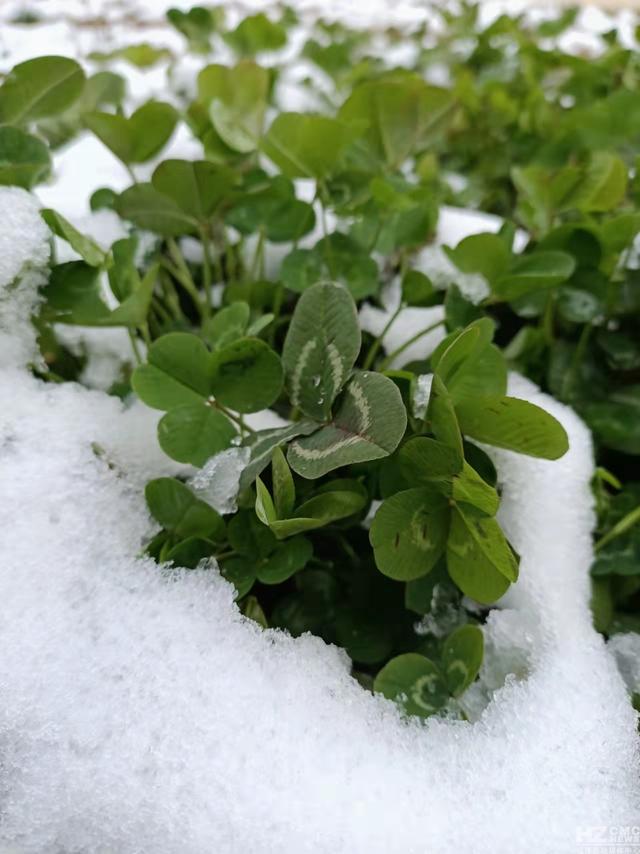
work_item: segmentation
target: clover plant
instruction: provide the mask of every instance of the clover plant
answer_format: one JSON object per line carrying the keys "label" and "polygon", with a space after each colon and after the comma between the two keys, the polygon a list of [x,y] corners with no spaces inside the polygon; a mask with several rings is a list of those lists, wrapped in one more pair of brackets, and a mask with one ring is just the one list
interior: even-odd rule
{"label": "clover plant", "polygon": [[[593,571],[595,620],[604,633],[639,626],[640,564],[637,457],[640,452],[640,292],[633,245],[640,228],[636,149],[640,139],[638,54],[609,33],[600,57],[566,56],[557,44],[573,13],[536,25],[504,15],[483,30],[475,6],[461,1],[456,15],[442,10],[439,36],[421,27],[377,34],[390,49],[400,38],[413,49],[409,68],[385,62],[370,33],[319,20],[299,54],[317,72],[299,83],[314,109],[293,111],[282,101],[283,51],[292,49],[293,11],[251,15],[230,29],[220,8],[170,9],[167,19],[202,65],[190,90],[133,105],[109,63],[119,57],[142,67],[165,62],[171,80],[175,55],[147,43],[92,57],[104,68],[88,77],[77,61],[49,55],[17,65],[0,85],[0,182],[31,188],[49,176],[52,149],[82,131],[95,135],[120,161],[131,182],[123,192],[101,187],[90,197],[92,210],[109,209],[123,221],[127,236],[104,248],[53,209],[41,212],[53,235],[69,244],[77,260],[53,264],[36,323],[46,364],[33,370],[50,382],[77,379],[83,364],[55,336],[60,324],[125,328],[132,346],[112,393],[161,411],[157,434],[163,452],[183,466],[184,476],[151,480],[144,494],[157,530],[145,550],[160,563],[188,569],[216,566],[235,587],[239,608],[262,625],[314,633],[347,649],[359,681],[399,703],[409,715],[464,714],[464,695],[481,668],[485,613],[518,580],[519,558],[499,524],[500,488],[490,455],[492,447],[555,461],[568,450],[566,431],[547,411],[507,393],[507,370],[516,369],[577,410],[594,432],[599,466],[594,482],[599,537]],[[497,213],[504,224],[444,247],[436,264],[419,260],[433,241],[443,203]],[[219,513],[194,482],[222,452],[239,460],[238,499]],[[426,360],[407,360],[408,347],[434,329],[433,318],[392,348],[386,337],[402,329],[402,310],[441,307],[441,341]],[[399,301],[377,337],[362,329],[359,311],[364,302],[387,307],[390,290]],[[201,155],[193,160],[161,157],[178,124],[189,131]],[[226,65],[217,61],[222,46],[234,56]],[[253,419],[271,409],[271,427]],[[482,293],[469,294],[469,281],[482,284]]]}

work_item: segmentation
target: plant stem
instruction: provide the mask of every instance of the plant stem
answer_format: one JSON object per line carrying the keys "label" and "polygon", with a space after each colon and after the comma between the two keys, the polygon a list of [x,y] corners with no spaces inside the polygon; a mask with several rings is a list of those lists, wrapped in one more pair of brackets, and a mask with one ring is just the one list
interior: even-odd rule
{"label": "plant stem", "polygon": [[264,277],[264,253],[265,233],[263,228],[260,228],[257,242],[251,268],[251,275],[250,277],[252,281],[258,281],[259,279]]}
{"label": "plant stem", "polygon": [[146,323],[140,325],[139,328],[146,346],[148,348],[151,346],[152,342],[149,331],[148,323],[144,322]]}
{"label": "plant stem", "polygon": [[216,560],[222,560],[235,555],[236,554],[235,550],[231,549],[230,550],[224,551],[218,554],[214,554],[212,557]]}
{"label": "plant stem", "polygon": [[232,421],[242,430],[251,434],[255,434],[257,431],[247,425],[244,421],[242,417],[234,413],[226,407],[214,400],[212,405],[227,416]]}
{"label": "plant stem", "polygon": [[554,344],[554,301],[553,294],[549,292],[544,311],[541,318],[541,326],[544,333],[545,339],[548,345]]}
{"label": "plant stem", "polygon": [[568,398],[575,384],[580,366],[593,329],[592,324],[587,322],[583,327],[568,371],[562,389],[563,393],[563,397]]}
{"label": "plant stem", "polygon": [[392,361],[414,343],[430,332],[444,324],[445,320],[440,320],[414,335],[400,346],[390,353],[386,357],[379,366],[377,370],[382,371],[386,370]]}
{"label": "plant stem", "polygon": [[273,346],[275,341],[275,336],[282,307],[284,295],[284,287],[281,285],[277,285],[272,307],[272,311],[274,316],[269,332],[269,340],[271,345]]}
{"label": "plant stem", "polygon": [[167,244],[171,257],[172,261],[166,258],[162,258],[161,263],[181,284],[191,297],[202,319],[206,319],[206,312],[203,306],[200,295],[186,263],[174,238],[168,238]]}
{"label": "plant stem", "polygon": [[212,296],[212,267],[210,251],[210,240],[205,228],[203,227],[200,232],[203,251],[203,287],[208,315],[211,314],[213,305]]}
{"label": "plant stem", "polygon": [[610,542],[626,532],[640,522],[640,505],[631,511],[622,519],[606,534],[595,543],[594,550],[597,552]]}
{"label": "plant stem", "polygon": [[142,364],[143,360],[137,343],[135,335],[130,327],[127,330],[136,362],[138,365]]}
{"label": "plant stem", "polygon": [[133,183],[133,184],[137,184],[138,182],[137,178],[132,168],[129,164],[125,163],[123,163],[124,166],[127,172]]}
{"label": "plant stem", "polygon": [[329,231],[328,230],[327,215],[322,193],[320,192],[321,186],[319,184],[316,193],[316,199],[320,202],[321,222],[327,264],[331,277],[335,279],[335,267],[333,261],[333,256],[331,248]]}
{"label": "plant stem", "polygon": [[403,303],[401,302],[396,310],[392,314],[381,332],[372,344],[365,358],[362,369],[367,370],[371,367],[378,352],[382,344],[384,338],[404,307]]}

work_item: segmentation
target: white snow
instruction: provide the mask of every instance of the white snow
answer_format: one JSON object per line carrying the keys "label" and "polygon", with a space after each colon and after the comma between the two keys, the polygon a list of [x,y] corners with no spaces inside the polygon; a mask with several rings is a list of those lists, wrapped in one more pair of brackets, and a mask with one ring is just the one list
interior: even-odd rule
{"label": "white snow", "polygon": [[249,460],[251,450],[247,447],[233,447],[215,454],[205,464],[189,481],[189,485],[197,495],[208,503],[221,514],[234,513],[237,509],[236,499],[238,494],[240,477],[243,470]]}
{"label": "white snow", "polygon": [[609,640],[607,645],[609,650],[614,654],[620,671],[629,690],[640,693],[640,634],[633,632],[626,632],[613,635]]}
{"label": "white snow", "polygon": [[[133,365],[135,360],[127,330],[121,327],[107,328],[98,328],[61,324],[55,324],[55,334],[59,341],[75,355],[86,357],[86,362],[80,376],[81,383],[89,388],[107,391],[121,378],[124,367]],[[138,346],[141,353],[145,352],[144,344],[140,341]]]}
{"label": "white snow", "polygon": [[[487,653],[479,681],[465,699],[472,723],[437,720],[404,722],[393,704],[365,692],[350,676],[347,655],[313,637],[291,638],[240,617],[231,587],[213,570],[166,574],[139,554],[154,530],[142,493],[148,478],[186,471],[163,455],[156,440],[157,412],[70,384],[42,384],[20,367],[35,356],[35,338],[27,316],[36,305],[49,255],[49,236],[36,199],[18,189],[0,189],[0,516],[0,845],[18,854],[247,854],[451,854],[575,854],[581,827],[638,825],[640,763],[633,711],[615,659],[637,684],[637,636],[616,636],[606,645],[590,624],[589,593],[593,512],[589,483],[593,467],[590,436],[575,414],[514,376],[509,390],[542,405],[563,421],[571,437],[571,450],[554,463],[493,451],[503,491],[501,522],[522,557],[520,578],[484,626]],[[39,53],[85,53],[106,39],[102,29],[76,31],[64,17],[103,13],[113,20],[124,7],[100,1],[61,0],[54,5],[33,0],[32,7],[59,19],[34,28],[2,24],[6,66]],[[87,136],[57,155],[58,183],[38,191],[42,202],[73,218],[85,217],[88,194],[101,183],[120,189],[129,182],[123,169],[98,142]],[[377,20],[412,21],[422,16],[421,4],[330,0],[321,11],[366,24]],[[459,212],[451,219],[445,209],[437,242],[454,245],[468,233],[500,228],[472,212]],[[385,340],[389,351],[443,314],[441,309],[405,309]],[[377,335],[397,305],[398,287],[385,294],[384,310],[370,308],[360,318]],[[442,326],[402,355],[402,361],[426,357],[443,334]],[[128,72],[138,98],[146,85],[158,93],[163,75]],[[160,17],[155,0],[129,2],[151,21]],[[258,414],[253,427],[286,423],[273,414]],[[166,34],[166,26],[142,30],[146,41]],[[177,134],[171,150],[191,156]],[[3,19],[23,5],[12,0],[2,10]],[[127,25],[118,24],[108,36],[116,41]],[[485,4],[483,14],[498,12],[499,3]]]}
{"label": "white snow", "polygon": [[15,187],[0,187],[0,210],[2,225],[0,229],[0,366],[19,365],[37,358],[34,332],[29,318],[38,301],[38,288],[46,283],[45,271],[49,261],[50,245],[50,232],[39,213],[39,206],[35,198],[23,189]]}
{"label": "white snow", "polygon": [[[12,404],[0,412],[0,687],[1,842],[24,852],[116,851],[125,854],[246,854],[433,852],[574,852],[576,833],[583,825],[631,824],[638,815],[636,722],[621,677],[590,621],[588,572],[593,516],[589,486],[592,462],[589,434],[574,414],[515,377],[511,390],[548,407],[570,430],[571,451],[554,464],[495,452],[504,494],[502,521],[522,558],[521,579],[490,618],[487,633],[492,651],[473,706],[476,723],[403,721],[391,703],[366,693],[350,676],[345,654],[310,636],[294,640],[276,631],[263,631],[237,613],[231,587],[214,570],[164,574],[151,561],[136,556],[153,529],[141,495],[146,479],[175,470],[154,441],[156,415],[73,385],[46,385],[11,367],[0,371],[0,396]],[[505,654],[518,665],[481,713],[489,688],[503,683]]]}

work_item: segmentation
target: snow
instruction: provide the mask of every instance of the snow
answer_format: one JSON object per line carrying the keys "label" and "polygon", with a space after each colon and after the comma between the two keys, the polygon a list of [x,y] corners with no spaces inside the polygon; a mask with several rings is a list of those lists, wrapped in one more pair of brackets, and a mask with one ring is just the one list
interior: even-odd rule
{"label": "snow", "polygon": [[234,447],[220,452],[211,457],[199,471],[190,479],[189,484],[197,496],[206,501],[217,511],[222,514],[234,513],[237,509],[236,501],[239,489],[240,476],[250,457],[250,447]]}
{"label": "snow", "polygon": [[590,624],[588,572],[593,514],[589,485],[593,462],[589,433],[574,414],[516,376],[510,390],[541,404],[562,420],[571,435],[571,452],[555,464],[494,451],[503,490],[502,523],[522,556],[521,579],[490,617],[485,631],[491,651],[469,708],[474,723],[403,720],[392,703],[367,693],[350,676],[346,654],[309,635],[295,640],[279,631],[263,631],[238,613],[230,586],[213,570],[164,572],[139,552],[154,529],[141,496],[147,478],[176,472],[155,443],[156,414],[73,384],[45,385],[12,366],[0,371],[0,396],[12,403],[0,412],[0,683],[3,699],[0,716],[2,814],[0,842],[25,854],[63,851],[179,854],[264,854],[357,854],[367,852],[575,852],[575,831],[584,825],[631,824],[638,811],[636,720],[614,662]]}
{"label": "snow", "polygon": [[29,318],[38,301],[38,288],[46,283],[46,272],[50,251],[50,231],[40,216],[38,203],[27,191],[16,187],[0,187],[0,211],[2,215],[2,227],[0,231],[0,365],[18,365],[37,358],[34,332]]}
{"label": "snow", "polygon": [[629,690],[640,694],[640,634],[632,632],[614,634],[608,641],[608,648],[614,655],[621,673]]}
{"label": "snow", "polygon": [[[275,630],[264,631],[238,613],[232,588],[215,569],[165,573],[139,554],[155,529],[142,496],[148,478],[189,472],[163,455],[155,438],[159,413],[73,384],[43,384],[21,367],[35,357],[35,336],[27,318],[36,305],[49,257],[49,232],[39,216],[39,201],[22,190],[0,188],[0,401],[0,667],[0,844],[16,854],[119,852],[125,854],[371,854],[449,854],[453,851],[493,854],[575,854],[577,833],[585,826],[636,825],[640,809],[637,724],[616,659],[630,688],[639,685],[637,635],[617,635],[606,645],[590,624],[588,568],[592,557],[592,448],[588,431],[575,414],[517,376],[510,377],[510,392],[541,404],[564,423],[572,448],[561,461],[547,462],[492,450],[503,494],[501,522],[522,557],[520,578],[484,625],[486,655],[479,680],[464,698],[470,721],[404,721],[390,702],[369,694],[350,676],[347,654],[311,636],[293,639]],[[86,200],[96,186],[126,187],[128,176],[100,143],[86,135],[56,156],[57,181],[38,191],[39,198],[108,242],[108,216],[89,221]],[[32,6],[56,19],[35,28],[3,24],[7,66],[41,52],[84,54],[106,38],[101,29],[75,32],[65,15],[122,15],[120,5],[69,0],[46,4],[33,0]],[[329,2],[322,11],[366,24],[380,17],[407,22],[422,14],[419,3]],[[467,234],[500,228],[482,213],[444,210],[436,243],[454,245]],[[389,351],[442,316],[442,309],[404,309],[384,340]],[[384,293],[383,309],[363,308],[361,324],[378,335],[399,303],[397,282]],[[103,356],[120,347],[105,334],[74,330],[76,344]],[[402,354],[399,363],[427,356],[445,333],[441,326]],[[137,97],[165,80],[159,72],[126,71]],[[247,419],[255,429],[287,423],[271,412]],[[175,44],[165,26],[144,30],[144,40]],[[151,20],[159,16],[155,0],[130,3]],[[107,380],[95,364],[84,380],[103,388]],[[194,156],[177,133],[172,156]],[[1,12],[6,18],[23,4],[9,1]],[[425,402],[430,379],[423,378],[417,390]],[[127,26],[113,25],[114,43]]]}

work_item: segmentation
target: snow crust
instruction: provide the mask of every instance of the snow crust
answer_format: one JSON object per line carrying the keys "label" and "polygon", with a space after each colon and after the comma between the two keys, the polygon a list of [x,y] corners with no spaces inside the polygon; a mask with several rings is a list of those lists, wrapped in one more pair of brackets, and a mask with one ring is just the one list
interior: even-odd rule
{"label": "snow crust", "polygon": [[0,843],[24,853],[115,852],[126,854],[247,854],[358,854],[366,852],[575,852],[577,831],[583,826],[632,824],[638,815],[638,756],[634,714],[613,659],[591,625],[589,607],[592,448],[587,430],[571,411],[538,392],[532,384],[513,376],[510,391],[544,405],[566,425],[572,450],[555,464],[495,451],[503,491],[502,522],[522,557],[521,579],[490,617],[485,630],[489,653],[470,711],[475,723],[403,720],[392,703],[366,693],[350,676],[346,654],[310,636],[295,640],[276,630],[263,631],[238,613],[231,588],[216,571],[164,572],[138,554],[153,530],[142,496],[146,479],[175,471],[155,442],[156,413],[72,384],[44,385],[13,364],[3,363],[0,377],[0,589]]}

